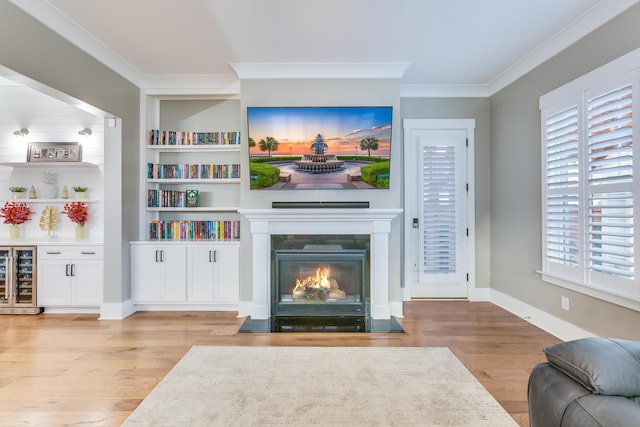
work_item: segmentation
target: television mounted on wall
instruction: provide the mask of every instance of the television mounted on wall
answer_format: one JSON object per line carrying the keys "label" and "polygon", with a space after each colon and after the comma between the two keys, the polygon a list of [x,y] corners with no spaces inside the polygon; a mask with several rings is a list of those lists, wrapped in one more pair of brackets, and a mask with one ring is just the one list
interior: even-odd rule
{"label": "television mounted on wall", "polygon": [[250,189],[257,190],[389,189],[392,124],[392,106],[361,106],[356,107],[247,107],[247,118],[249,147]]}

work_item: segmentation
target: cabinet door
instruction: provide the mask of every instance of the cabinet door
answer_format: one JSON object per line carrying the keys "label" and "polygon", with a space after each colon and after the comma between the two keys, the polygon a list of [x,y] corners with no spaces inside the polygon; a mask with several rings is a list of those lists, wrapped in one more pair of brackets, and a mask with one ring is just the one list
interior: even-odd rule
{"label": "cabinet door", "polygon": [[160,264],[163,270],[163,301],[182,302],[186,301],[187,294],[186,279],[186,250],[185,246],[179,246],[167,245],[161,249],[161,260]]}
{"label": "cabinet door", "polygon": [[0,248],[0,307],[10,305],[12,299],[10,295],[12,291],[11,286],[11,280],[9,274],[8,269],[10,265],[9,257],[11,256],[10,249],[2,247],[4,248]]}
{"label": "cabinet door", "polygon": [[14,305],[19,306],[27,306],[32,307],[36,305],[36,277],[35,264],[36,258],[35,251],[35,247],[15,248],[15,265],[14,270],[16,285],[16,295],[14,301]]}
{"label": "cabinet door", "polygon": [[73,282],[72,295],[72,304],[80,306],[97,306],[102,303],[103,277],[103,264],[101,260],[77,260],[72,265]]}
{"label": "cabinet door", "polygon": [[140,245],[142,246],[132,246],[132,272],[134,300],[137,302],[158,302],[162,300],[163,274],[163,269],[159,262],[160,258],[159,248],[155,246]]}
{"label": "cabinet door", "polygon": [[67,306],[71,305],[71,287],[70,264],[69,260],[45,260],[38,261],[38,277],[40,278],[37,296],[38,306]]}
{"label": "cabinet door", "polygon": [[163,302],[168,301],[177,302],[186,300],[186,250],[184,245],[137,245],[132,248],[132,273],[135,301],[143,303]]}
{"label": "cabinet door", "polygon": [[225,302],[234,303],[239,301],[239,247],[236,245],[216,245],[214,255],[215,255],[214,270],[214,298],[216,302]]}
{"label": "cabinet door", "polygon": [[214,302],[214,247],[209,245],[205,246],[194,246],[188,247],[187,266],[188,300],[195,302]]}

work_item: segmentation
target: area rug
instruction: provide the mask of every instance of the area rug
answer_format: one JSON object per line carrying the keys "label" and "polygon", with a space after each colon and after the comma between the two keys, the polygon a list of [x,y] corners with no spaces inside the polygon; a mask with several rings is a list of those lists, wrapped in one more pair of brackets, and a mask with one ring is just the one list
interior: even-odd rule
{"label": "area rug", "polygon": [[452,353],[446,348],[296,347],[221,347],[195,346],[186,354],[128,418],[123,426],[439,426],[518,426],[515,422]]}

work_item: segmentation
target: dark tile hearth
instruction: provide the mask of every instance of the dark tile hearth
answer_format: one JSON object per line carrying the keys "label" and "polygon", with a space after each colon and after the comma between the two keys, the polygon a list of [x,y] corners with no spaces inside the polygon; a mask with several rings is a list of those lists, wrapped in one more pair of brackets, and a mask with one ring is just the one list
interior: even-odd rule
{"label": "dark tile hearth", "polygon": [[[314,326],[308,325],[307,327],[295,328],[288,330],[283,330],[279,332],[272,332],[271,327],[271,321],[268,319],[253,319],[249,316],[243,322],[238,332],[241,333],[275,333],[298,332],[358,332],[349,327],[342,327],[339,325],[334,326],[320,325]],[[389,319],[371,319],[371,329],[370,333],[405,333],[403,328],[394,316]]]}

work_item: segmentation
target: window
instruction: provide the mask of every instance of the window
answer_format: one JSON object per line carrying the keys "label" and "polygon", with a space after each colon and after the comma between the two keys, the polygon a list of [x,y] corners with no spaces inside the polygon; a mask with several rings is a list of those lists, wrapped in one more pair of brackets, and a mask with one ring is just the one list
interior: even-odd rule
{"label": "window", "polygon": [[[640,52],[632,53],[541,97],[542,127],[543,258],[542,275],[545,280],[615,302],[625,301],[640,302],[640,288],[635,272],[637,229],[635,223],[634,201],[640,199],[640,192],[636,183],[640,177],[640,160],[634,161],[634,147],[638,147],[637,117],[640,110],[636,101],[640,95],[638,71],[628,66],[632,62],[640,69]],[[631,303],[630,307],[639,309],[640,305]]]}

